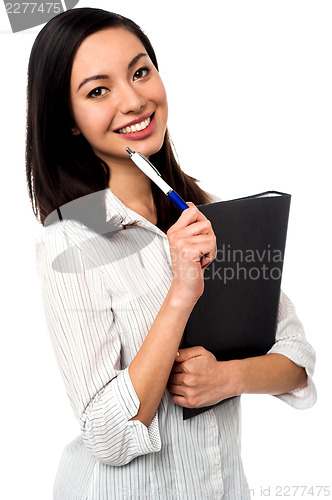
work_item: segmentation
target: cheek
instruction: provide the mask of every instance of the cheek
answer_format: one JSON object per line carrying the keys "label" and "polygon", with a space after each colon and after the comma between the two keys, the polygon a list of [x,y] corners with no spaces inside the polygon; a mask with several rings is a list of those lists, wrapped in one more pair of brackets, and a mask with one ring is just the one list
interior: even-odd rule
{"label": "cheek", "polygon": [[160,78],[156,81],[155,81],[153,85],[151,85],[150,92],[150,98],[155,101],[158,105],[163,106],[167,109],[167,97],[166,93],[165,88]]}
{"label": "cheek", "polygon": [[107,128],[109,125],[109,120],[108,115],[105,111],[102,106],[76,106],[73,110],[73,114],[76,125],[80,129],[83,134],[95,131],[99,129]]}

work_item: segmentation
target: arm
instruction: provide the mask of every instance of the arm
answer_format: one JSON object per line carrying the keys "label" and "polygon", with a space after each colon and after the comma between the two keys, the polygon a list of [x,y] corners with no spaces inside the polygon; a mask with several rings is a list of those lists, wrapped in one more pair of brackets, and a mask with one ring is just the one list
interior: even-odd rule
{"label": "arm", "polygon": [[170,245],[173,273],[173,281],[165,300],[147,336],[137,354],[129,367],[130,376],[141,404],[138,413],[134,418],[148,426],[157,409],[168,380],[182,335],[190,314],[194,306],[204,289],[203,270],[214,258],[216,253],[216,240],[210,223],[203,214],[202,215],[194,205],[184,211],[178,220],[167,232]]}
{"label": "arm", "polygon": [[242,380],[241,383],[241,393],[249,393],[279,395],[284,394],[307,387],[307,377],[305,369],[297,365],[285,356],[275,353],[271,353],[264,356],[249,358],[242,360],[241,367]]}
{"label": "arm", "polygon": [[138,413],[131,420],[138,420],[148,427],[156,411],[166,387],[169,376],[180,341],[191,311],[194,306],[193,302],[184,303],[177,298],[177,294],[171,286],[163,304],[148,334],[137,354],[129,367],[129,374],[138,397],[140,401],[140,407]]}

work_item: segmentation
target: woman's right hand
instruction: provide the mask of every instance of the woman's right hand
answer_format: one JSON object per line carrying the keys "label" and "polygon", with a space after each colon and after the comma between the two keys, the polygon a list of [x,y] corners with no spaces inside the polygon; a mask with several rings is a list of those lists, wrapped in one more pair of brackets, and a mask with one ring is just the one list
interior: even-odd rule
{"label": "woman's right hand", "polygon": [[209,220],[197,208],[193,203],[187,202],[189,208],[183,211],[178,220],[168,229],[167,234],[170,247],[170,251],[173,271],[173,281],[171,287],[176,294],[181,300],[194,302],[198,300],[204,291],[204,269],[215,259],[217,250],[216,245],[216,238]]}

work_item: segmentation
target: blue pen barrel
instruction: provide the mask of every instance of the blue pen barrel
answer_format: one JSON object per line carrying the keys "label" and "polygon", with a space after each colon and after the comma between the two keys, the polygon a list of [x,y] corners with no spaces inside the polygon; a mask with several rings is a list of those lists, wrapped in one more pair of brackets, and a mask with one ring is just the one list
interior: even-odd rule
{"label": "blue pen barrel", "polygon": [[183,211],[189,207],[181,197],[173,190],[166,196],[179,208],[179,209]]}

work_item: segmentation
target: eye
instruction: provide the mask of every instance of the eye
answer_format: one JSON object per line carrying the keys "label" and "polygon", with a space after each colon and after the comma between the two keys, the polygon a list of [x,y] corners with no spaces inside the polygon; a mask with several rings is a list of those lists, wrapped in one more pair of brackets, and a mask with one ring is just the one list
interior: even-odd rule
{"label": "eye", "polygon": [[104,87],[97,87],[90,92],[87,97],[90,98],[96,98],[103,97],[108,91],[108,89]]}
{"label": "eye", "polygon": [[135,80],[144,78],[150,74],[151,69],[147,67],[145,67],[138,69],[134,74],[133,79]]}

